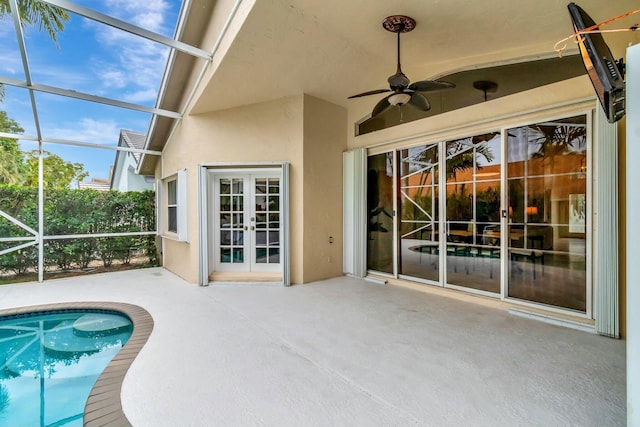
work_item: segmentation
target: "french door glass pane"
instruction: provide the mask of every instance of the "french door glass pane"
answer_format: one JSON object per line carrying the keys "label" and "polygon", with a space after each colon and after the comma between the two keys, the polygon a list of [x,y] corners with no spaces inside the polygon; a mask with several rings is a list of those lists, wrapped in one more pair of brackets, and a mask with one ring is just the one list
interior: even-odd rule
{"label": "french door glass pane", "polygon": [[280,209],[280,179],[276,178],[255,178],[255,226],[257,231],[255,233],[255,262],[258,264],[274,264],[280,262]]}
{"label": "french door glass pane", "polygon": [[586,115],[509,129],[508,140],[509,244],[509,269],[508,296],[586,312],[586,243],[588,226],[586,218],[587,162],[587,146]]}
{"label": "french door glass pane", "polygon": [[227,179],[221,178],[219,182],[220,206],[219,220],[220,226],[220,263],[244,263],[244,225],[243,216],[244,200],[243,179],[239,178]]}

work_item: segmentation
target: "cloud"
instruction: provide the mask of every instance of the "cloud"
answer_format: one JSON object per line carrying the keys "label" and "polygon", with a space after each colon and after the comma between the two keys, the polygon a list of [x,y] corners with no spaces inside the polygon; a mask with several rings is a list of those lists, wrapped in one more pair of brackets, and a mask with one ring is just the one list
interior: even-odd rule
{"label": "cloud", "polygon": [[99,73],[104,86],[112,88],[120,89],[126,87],[128,79],[123,70],[113,67],[106,63],[106,68],[102,68]]}
{"label": "cloud", "polygon": [[23,79],[24,77],[20,53],[17,45],[16,36],[13,25],[13,24],[9,18],[5,17],[0,20],[0,46],[3,46],[0,49],[0,73],[4,75],[13,76],[16,74],[20,73],[19,78]]}
{"label": "cloud", "polygon": [[157,96],[157,91],[154,89],[145,89],[147,90],[142,90],[124,94],[124,100],[128,102],[135,103],[144,103],[150,100],[155,100]]}
{"label": "cloud", "polygon": [[[0,73],[6,76],[9,76],[20,79],[24,79],[24,74],[21,60],[20,59],[20,53],[16,50],[5,50],[0,51]],[[2,39],[0,38],[0,44]]]}
{"label": "cloud", "polygon": [[165,27],[165,18],[171,7],[167,1],[161,0],[108,0],[104,2],[108,10],[108,14],[120,19],[151,31],[164,34],[168,30]]}
{"label": "cloud", "polygon": [[56,139],[61,139],[75,141],[108,145],[117,145],[120,128],[115,120],[97,120],[89,118],[81,118],[71,123],[65,123],[63,127],[57,127],[46,129],[46,137]]}
{"label": "cloud", "polygon": [[[168,47],[108,26],[92,26],[99,45],[103,47],[105,54],[95,54],[92,60],[94,71],[102,83],[101,96],[115,97],[110,94],[115,90],[119,91],[118,99],[129,102],[151,104],[155,102],[169,51]],[[104,4],[109,10],[109,14],[113,16],[154,32],[167,34],[166,21],[171,12],[169,3],[162,0],[109,0]]]}
{"label": "cloud", "polygon": [[[103,55],[96,56],[92,63],[94,71],[102,85],[102,92],[106,96],[115,90],[120,93],[118,99],[131,102],[151,103],[155,101],[165,66],[168,53],[168,48],[135,37],[129,36],[126,42],[118,43],[120,49],[109,49],[113,53],[107,57]],[[135,99],[126,96],[127,93],[138,93]],[[140,97],[142,93],[148,94],[145,98]]]}

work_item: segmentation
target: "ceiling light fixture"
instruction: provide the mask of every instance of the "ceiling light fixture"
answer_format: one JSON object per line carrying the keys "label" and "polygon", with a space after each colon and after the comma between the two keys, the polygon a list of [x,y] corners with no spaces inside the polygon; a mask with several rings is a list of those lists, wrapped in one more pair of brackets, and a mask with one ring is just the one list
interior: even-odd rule
{"label": "ceiling light fixture", "polygon": [[487,93],[494,93],[496,92],[498,87],[497,83],[491,81],[481,80],[482,81],[477,81],[473,82],[473,86],[475,89],[480,90],[484,92],[484,101],[487,101]]}
{"label": "ceiling light fixture", "polygon": [[396,93],[390,96],[387,100],[390,104],[396,106],[400,106],[405,104],[410,101],[411,97],[411,95],[407,93],[402,93],[401,91],[400,93]]}

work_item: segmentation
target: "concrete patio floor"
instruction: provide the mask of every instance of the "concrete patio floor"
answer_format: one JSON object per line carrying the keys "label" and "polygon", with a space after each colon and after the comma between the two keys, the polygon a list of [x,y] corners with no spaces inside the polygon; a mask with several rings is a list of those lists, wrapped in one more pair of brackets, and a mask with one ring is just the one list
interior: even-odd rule
{"label": "concrete patio floor", "polygon": [[625,426],[625,342],[515,316],[477,297],[477,302],[343,277],[287,288],[264,285],[232,285],[201,287],[188,284],[164,269],[154,268],[0,287],[0,309],[66,301],[118,301],[143,306],[154,318],[155,326],[151,336],[126,375],[122,389],[122,403],[125,414],[134,426],[407,426]]}

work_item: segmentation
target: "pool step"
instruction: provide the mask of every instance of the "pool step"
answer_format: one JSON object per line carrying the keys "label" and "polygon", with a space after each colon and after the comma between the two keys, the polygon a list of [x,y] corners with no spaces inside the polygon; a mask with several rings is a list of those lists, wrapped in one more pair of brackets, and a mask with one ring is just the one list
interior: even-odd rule
{"label": "pool step", "polygon": [[73,325],[74,335],[81,337],[100,337],[109,336],[124,332],[130,331],[132,326],[131,322],[127,319],[121,316],[115,315],[110,315],[99,313],[89,313],[76,320]]}

